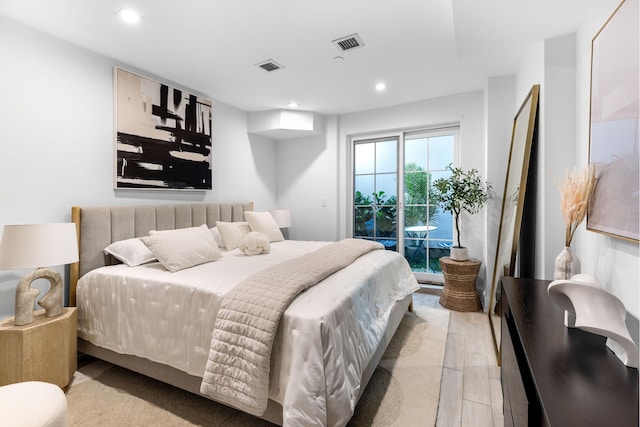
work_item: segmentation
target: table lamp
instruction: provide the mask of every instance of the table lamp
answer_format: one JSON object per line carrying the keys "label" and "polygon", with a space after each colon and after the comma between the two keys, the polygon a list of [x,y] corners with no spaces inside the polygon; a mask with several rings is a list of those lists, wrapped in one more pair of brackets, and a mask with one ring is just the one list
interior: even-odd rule
{"label": "table lamp", "polygon": [[78,261],[78,247],[76,225],[72,223],[52,223],[48,224],[16,225],[5,225],[0,246],[0,269],[20,269],[35,268],[35,270],[22,278],[17,285],[15,301],[15,326],[32,324],[34,316],[34,302],[40,291],[30,286],[33,281],[40,278],[47,279],[50,283],[50,291],[39,300],[38,304],[44,308],[46,317],[54,317],[62,314],[63,302],[62,303],[63,285],[61,274],[47,267],[70,263]]}
{"label": "table lamp", "polygon": [[[274,219],[279,229],[285,229],[291,227],[292,223],[291,222],[291,214],[289,209],[278,209],[272,210],[270,212]],[[285,235],[285,238],[288,238],[287,230],[284,230],[283,234]]]}

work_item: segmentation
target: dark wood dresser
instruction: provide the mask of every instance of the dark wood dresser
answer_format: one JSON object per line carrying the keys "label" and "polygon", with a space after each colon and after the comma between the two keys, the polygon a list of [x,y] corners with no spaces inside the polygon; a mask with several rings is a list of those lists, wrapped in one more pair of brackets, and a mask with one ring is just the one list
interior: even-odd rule
{"label": "dark wood dresser", "polygon": [[[504,402],[504,426],[524,426],[583,427],[592,426],[639,427],[638,370],[626,367],[605,345],[606,338],[577,329],[566,328],[563,323],[563,311],[554,304],[547,294],[548,281],[503,277],[501,281],[503,306],[501,336],[501,371]],[[637,319],[631,317],[630,333],[637,337]]]}

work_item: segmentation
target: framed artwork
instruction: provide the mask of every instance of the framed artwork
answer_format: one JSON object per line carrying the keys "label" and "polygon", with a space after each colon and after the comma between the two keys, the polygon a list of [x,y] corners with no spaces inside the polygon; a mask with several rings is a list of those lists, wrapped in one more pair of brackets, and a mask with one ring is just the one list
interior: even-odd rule
{"label": "framed artwork", "polygon": [[114,189],[157,189],[212,190],[212,105],[211,101],[116,67],[114,73],[115,99],[115,154]]}
{"label": "framed artwork", "polygon": [[639,83],[639,57],[638,0],[624,0],[592,40],[590,137],[589,162],[595,164],[597,181],[587,216],[587,226],[589,230],[637,242],[640,237],[640,168]]}

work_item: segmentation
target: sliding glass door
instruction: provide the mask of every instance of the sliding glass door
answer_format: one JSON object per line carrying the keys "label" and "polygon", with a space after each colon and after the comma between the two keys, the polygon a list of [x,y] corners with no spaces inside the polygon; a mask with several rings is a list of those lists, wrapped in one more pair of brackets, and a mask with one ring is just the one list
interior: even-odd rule
{"label": "sliding glass door", "polygon": [[453,241],[453,220],[450,214],[441,210],[430,201],[429,191],[432,182],[438,178],[448,176],[447,165],[454,162],[458,136],[458,127],[412,132],[403,132],[385,137],[353,140],[353,236],[378,241],[388,250],[396,250],[404,255],[418,279],[428,282],[443,282],[438,258],[448,255]]}

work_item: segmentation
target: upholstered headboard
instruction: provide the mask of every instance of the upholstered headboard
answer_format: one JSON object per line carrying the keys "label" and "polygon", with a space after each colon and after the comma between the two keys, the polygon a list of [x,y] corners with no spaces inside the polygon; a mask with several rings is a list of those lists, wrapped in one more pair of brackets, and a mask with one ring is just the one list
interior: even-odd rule
{"label": "upholstered headboard", "polygon": [[112,257],[104,254],[103,250],[111,243],[121,240],[148,235],[151,230],[162,230],[183,228],[202,225],[206,223],[209,227],[215,226],[216,221],[244,221],[244,211],[253,211],[253,202],[248,203],[212,204],[177,204],[136,206],[96,207],[72,207],[72,221],[76,224],[79,248],[79,261],[70,266],[70,281],[69,304],[75,306],[77,280],[85,274],[94,269],[114,263]]}

